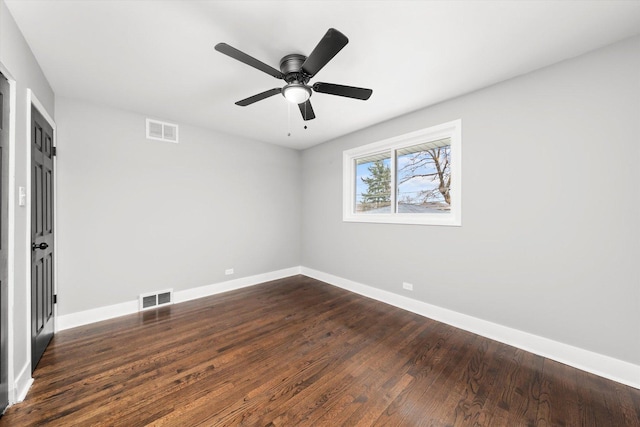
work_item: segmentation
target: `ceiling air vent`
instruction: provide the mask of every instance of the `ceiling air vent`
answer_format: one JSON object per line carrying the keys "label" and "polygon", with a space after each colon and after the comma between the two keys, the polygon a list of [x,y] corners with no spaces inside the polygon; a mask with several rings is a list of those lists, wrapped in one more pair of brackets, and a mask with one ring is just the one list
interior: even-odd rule
{"label": "ceiling air vent", "polygon": [[163,141],[167,142],[178,143],[178,125],[159,121],[150,119],[146,119],[146,137],[149,139]]}
{"label": "ceiling air vent", "polygon": [[139,311],[147,310],[148,309],[166,305],[169,305],[173,303],[173,299],[172,294],[174,290],[170,289],[146,294],[141,294],[139,297]]}

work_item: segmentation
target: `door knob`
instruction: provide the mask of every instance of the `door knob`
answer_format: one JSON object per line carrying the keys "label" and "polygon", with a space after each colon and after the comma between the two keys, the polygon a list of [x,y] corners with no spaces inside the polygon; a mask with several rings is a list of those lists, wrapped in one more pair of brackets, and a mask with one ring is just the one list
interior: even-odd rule
{"label": "door knob", "polygon": [[48,244],[44,242],[37,245],[34,243],[32,243],[32,250],[35,251],[36,249],[40,249],[43,250],[48,248]]}

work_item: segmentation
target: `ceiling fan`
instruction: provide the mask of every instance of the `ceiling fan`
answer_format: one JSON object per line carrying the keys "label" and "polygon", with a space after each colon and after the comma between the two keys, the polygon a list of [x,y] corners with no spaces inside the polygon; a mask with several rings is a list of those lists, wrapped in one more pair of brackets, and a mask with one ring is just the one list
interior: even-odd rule
{"label": "ceiling fan", "polygon": [[312,88],[316,92],[363,100],[368,100],[373,90],[363,88],[320,82],[316,82],[310,87],[308,83],[348,42],[348,38],[336,29],[330,28],[308,57],[300,54],[290,54],[283,57],[280,62],[280,71],[225,43],[220,43],[215,46],[216,50],[237,60],[279,79],[283,79],[287,83],[284,87],[271,89],[239,101],[234,104],[241,106],[249,105],[277,94],[281,94],[290,102],[298,105],[304,121],[314,119],[315,115],[309,99],[312,94]]}

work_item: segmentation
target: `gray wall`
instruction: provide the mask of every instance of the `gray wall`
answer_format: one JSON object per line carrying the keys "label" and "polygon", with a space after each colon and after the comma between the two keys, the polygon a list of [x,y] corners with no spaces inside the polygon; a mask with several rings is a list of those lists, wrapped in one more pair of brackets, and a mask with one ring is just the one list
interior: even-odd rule
{"label": "gray wall", "polygon": [[[637,265],[640,253],[640,78],[640,38],[635,38],[362,131],[300,153],[182,125],[179,145],[144,140],[144,116],[56,97],[2,0],[0,0],[0,64],[17,83],[15,188],[27,184],[26,91],[30,87],[52,117],[58,124],[58,259],[59,315],[135,299],[139,293],[169,287],[179,290],[298,265],[302,265],[400,294],[402,280],[414,283],[413,298],[640,365],[640,270]],[[463,227],[443,227],[342,223],[342,150],[458,118],[463,119]],[[14,205],[13,370],[16,376],[29,362],[28,345],[30,325],[26,316],[29,287],[26,208]],[[223,276],[223,270],[235,267],[235,276]]]}
{"label": "gray wall", "polygon": [[[180,124],[180,144],[146,140],[145,135],[145,116],[138,114],[64,98],[56,97],[56,119],[58,128],[57,201],[59,315],[135,300],[140,293],[171,288],[177,291],[300,265],[301,180],[300,152],[259,142],[246,140]],[[226,268],[235,268],[234,276],[223,275]]]}
{"label": "gray wall", "polygon": [[[640,365],[640,277],[638,264],[640,250],[640,38],[636,37],[591,53],[488,88],[363,130],[303,152],[303,220],[302,265],[489,321]],[[462,227],[343,223],[341,219],[343,150],[459,118],[463,120]],[[403,280],[414,284],[414,292],[402,291]]]}
{"label": "gray wall", "polygon": [[[28,145],[27,134],[27,89],[31,89],[33,93],[42,104],[50,116],[54,118],[54,93],[4,2],[0,0],[0,69],[8,72],[8,78],[15,81],[16,86],[15,159],[15,189],[27,186],[28,166],[27,149]],[[27,209],[14,203],[11,207],[14,215],[14,245],[10,249],[14,257],[12,265],[14,276],[12,292],[14,296],[10,302],[13,306],[12,330],[13,348],[13,375],[19,375],[30,361],[30,320],[27,316],[30,288],[30,272],[28,266],[30,262],[30,238],[26,237],[28,224]]]}

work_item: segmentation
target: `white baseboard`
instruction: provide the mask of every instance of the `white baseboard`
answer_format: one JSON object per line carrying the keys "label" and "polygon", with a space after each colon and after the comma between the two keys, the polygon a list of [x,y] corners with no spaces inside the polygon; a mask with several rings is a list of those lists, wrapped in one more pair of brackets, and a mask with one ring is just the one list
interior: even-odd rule
{"label": "white baseboard", "polygon": [[138,300],[134,300],[112,305],[105,306],[65,315],[59,315],[56,319],[56,332],[84,325],[134,313],[138,311],[139,304]]}
{"label": "white baseboard", "polygon": [[301,274],[347,290],[456,327],[524,350],[638,389],[640,389],[640,366],[604,355],[487,321],[386,291],[326,273],[301,266]]}
{"label": "white baseboard", "polygon": [[[254,285],[295,275],[300,274],[301,268],[300,266],[289,268],[247,277],[239,278],[227,281],[195,288],[173,292],[174,303],[178,303]],[[71,328],[138,312],[139,308],[139,300],[134,300],[112,305],[100,307],[84,311],[57,316],[56,320],[56,331],[60,331]]]}
{"label": "white baseboard", "polygon": [[[604,355],[515,329],[477,318],[373,287],[306,267],[299,266],[227,281],[195,288],[174,292],[174,302],[178,303],[250,286],[295,275],[302,274],[341,288],[462,329],[524,350],[635,388],[640,389],[640,366]],[[57,331],[67,329],[137,312],[139,305],[137,300],[59,316],[56,320]],[[18,396],[27,391],[32,381],[27,368],[16,380],[16,392]]]}
{"label": "white baseboard", "polygon": [[9,401],[10,405],[12,405],[21,402],[25,399],[28,392],[34,380],[31,376],[31,368],[30,363],[26,363],[23,367],[20,372],[16,377],[14,383],[14,387],[12,391],[10,391]]}
{"label": "white baseboard", "polygon": [[179,291],[174,291],[174,302],[178,303],[221,293],[246,287],[255,285],[266,282],[296,275],[301,273],[301,267],[300,266],[284,269],[262,274],[240,278],[205,286]]}

